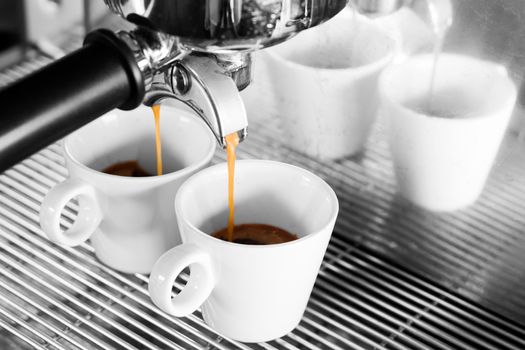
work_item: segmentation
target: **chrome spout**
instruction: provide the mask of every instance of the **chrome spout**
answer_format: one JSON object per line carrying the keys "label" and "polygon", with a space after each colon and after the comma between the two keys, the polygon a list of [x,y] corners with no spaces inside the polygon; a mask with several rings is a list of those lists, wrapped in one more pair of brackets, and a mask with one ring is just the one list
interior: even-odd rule
{"label": "chrome spout", "polygon": [[225,136],[231,133],[237,132],[241,141],[247,137],[247,121],[246,112],[239,91],[248,86],[251,80],[251,68],[252,62],[250,53],[233,53],[222,55],[207,54],[198,52],[193,52],[180,47],[173,37],[140,27],[137,31],[120,33],[119,35],[133,51],[144,77],[145,85],[144,105],[150,106],[161,103],[164,99],[175,99],[182,102],[203,119],[212,131],[221,147],[225,147]]}
{"label": "chrome spout", "polygon": [[243,88],[247,86],[251,80],[247,73],[241,68],[237,69],[231,66],[231,62],[226,63],[213,55],[192,54],[180,61],[171,68],[171,72],[168,76],[171,80],[170,84],[173,95],[176,99],[184,103],[196,112],[206,123],[212,131],[221,147],[226,147],[225,136],[237,131],[240,141],[246,139],[248,123],[245,107],[239,93],[239,87]]}

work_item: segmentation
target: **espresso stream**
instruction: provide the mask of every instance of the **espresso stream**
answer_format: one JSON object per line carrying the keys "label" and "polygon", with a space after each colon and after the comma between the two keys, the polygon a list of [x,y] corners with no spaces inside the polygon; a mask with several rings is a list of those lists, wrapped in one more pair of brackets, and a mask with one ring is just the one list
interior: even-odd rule
{"label": "espresso stream", "polygon": [[[102,172],[109,174],[121,176],[134,177],[141,177],[152,176],[138,164],[138,161],[134,160],[128,160],[111,165],[102,170]],[[163,175],[162,150],[161,145],[160,122],[160,105],[154,105],[151,107],[153,112],[155,121],[155,139],[156,153],[157,171],[157,175]]]}
{"label": "espresso stream", "polygon": [[160,121],[160,104],[158,104],[151,107],[154,114],[155,124],[155,141],[156,151],[157,171],[157,175],[159,176],[163,174],[162,150],[161,144]]}
{"label": "espresso stream", "polygon": [[229,210],[228,223],[227,227],[216,232],[212,236],[223,240],[241,244],[258,245],[274,244],[287,242],[297,239],[297,236],[275,226],[263,224],[249,224],[235,225],[234,184],[235,172],[236,150],[239,143],[239,135],[235,132],[225,136],[227,156],[228,176],[228,204]]}
{"label": "espresso stream", "polygon": [[234,223],[234,177],[235,167],[236,153],[236,149],[239,143],[239,139],[238,134],[235,132],[230,134],[225,137],[226,143],[227,158],[228,172],[228,197],[229,215],[228,220],[227,233],[226,237],[228,241],[233,241]]}
{"label": "espresso stream", "polygon": [[433,31],[436,39],[433,51],[433,59],[431,75],[427,95],[427,109],[430,110],[434,109],[434,103],[435,83],[438,67],[439,58],[443,50],[444,41],[448,31],[452,22],[452,7],[450,0],[433,0],[428,2],[428,5],[430,13]]}
{"label": "espresso stream", "polygon": [[[212,236],[224,240],[240,244],[261,245],[283,243],[297,239],[297,236],[277,227],[264,224],[244,224],[235,226],[234,183],[235,166],[236,156],[236,149],[239,143],[239,137],[236,131],[225,137],[226,144],[228,175],[228,203],[229,211],[227,227],[214,233]],[[111,165],[103,170],[104,173],[115,175],[133,177],[152,176],[147,172],[134,160],[130,160]],[[160,125],[160,105],[153,105],[152,109],[155,121],[155,139],[157,170],[157,175],[163,175],[163,169]]]}

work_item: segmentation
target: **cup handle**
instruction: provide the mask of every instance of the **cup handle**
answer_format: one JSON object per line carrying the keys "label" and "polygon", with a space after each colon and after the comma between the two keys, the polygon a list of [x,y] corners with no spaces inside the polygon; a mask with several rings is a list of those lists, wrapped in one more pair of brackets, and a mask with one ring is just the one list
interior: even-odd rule
{"label": "cup handle", "polygon": [[[40,226],[49,239],[57,243],[69,246],[76,246],[87,240],[95,231],[98,227],[102,219],[102,213],[99,206],[94,189],[89,185],[78,179],[68,179],[52,189],[45,197],[41,207],[40,216]],[[60,219],[61,213],[68,202],[76,197],[79,197],[79,209],[77,218],[71,228],[64,232],[60,228]]]}
{"label": "cup handle", "polygon": [[[212,271],[211,258],[207,253],[196,245],[191,243],[177,246],[164,253],[155,264],[150,275],[149,282],[149,293],[152,300],[155,305],[168,314],[179,317],[187,316],[199,308],[199,307],[208,297],[211,293],[215,285],[214,275]],[[172,288],[178,275],[189,265],[191,271],[188,282],[181,292],[172,298]]]}

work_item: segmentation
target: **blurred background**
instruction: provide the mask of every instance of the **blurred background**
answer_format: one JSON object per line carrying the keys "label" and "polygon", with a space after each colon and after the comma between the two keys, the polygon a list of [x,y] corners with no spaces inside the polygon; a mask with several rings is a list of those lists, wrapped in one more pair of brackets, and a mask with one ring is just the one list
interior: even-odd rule
{"label": "blurred background", "polygon": [[1,0],[0,5],[0,68],[4,68],[32,55],[35,49],[53,57],[61,54],[61,47],[67,40],[67,33],[74,28],[82,27],[84,31],[88,31],[94,26],[101,23],[110,13],[102,0]]}

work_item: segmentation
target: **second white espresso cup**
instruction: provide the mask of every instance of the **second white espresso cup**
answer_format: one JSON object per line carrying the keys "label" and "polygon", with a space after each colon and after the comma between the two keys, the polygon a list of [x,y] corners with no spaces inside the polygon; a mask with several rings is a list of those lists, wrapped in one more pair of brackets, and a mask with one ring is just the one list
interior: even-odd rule
{"label": "second white espresso cup", "polygon": [[481,193],[495,158],[513,110],[517,94],[517,90],[503,65],[467,56],[447,53],[442,53],[439,57],[432,89],[431,84],[434,55],[416,55],[400,65],[390,67],[383,72],[380,80],[381,102],[381,112],[389,124],[390,144],[397,181],[402,195],[419,206],[436,211],[446,211],[460,209],[474,202]]}
{"label": "second white espresso cup", "polygon": [[[155,265],[150,276],[149,291],[153,302],[164,311],[174,316],[186,316],[201,306],[205,322],[225,336],[244,342],[264,342],[283,336],[295,328],[304,312],[335,223],[338,211],[338,202],[335,193],[322,179],[303,169],[283,163],[258,160],[237,161],[235,173],[235,224],[259,223],[277,226],[299,236],[298,240],[272,245],[245,245],[220,240],[209,235],[226,226],[228,217],[227,204],[227,164],[220,164],[206,169],[193,176],[182,185],[175,199],[175,207],[183,243],[164,254]],[[188,265],[191,272],[187,283],[180,293],[173,297],[172,290],[175,279]]]}
{"label": "second white espresso cup", "polygon": [[326,23],[299,34],[293,39],[265,51],[266,68],[271,78],[271,84],[274,89],[275,109],[286,133],[287,145],[301,152],[317,158],[335,159],[352,155],[362,150],[376,116],[378,101],[377,83],[380,72],[390,63],[396,52],[396,43],[373,22],[348,10],[345,10]]}
{"label": "second white espresso cup", "polygon": [[[54,242],[74,247],[90,239],[99,260],[117,270],[129,273],[149,273],[154,263],[162,253],[180,242],[176,219],[172,209],[173,198],[181,183],[192,174],[208,165],[215,151],[216,143],[211,132],[199,118],[179,109],[163,106],[161,116],[162,147],[164,176],[129,177],[106,174],[101,171],[112,164],[135,159],[149,174],[156,175],[155,128],[153,113],[150,108],[140,107],[132,111],[112,111],[68,136],[64,143],[64,154],[70,177],[52,189],[46,196],[41,206],[40,221],[44,233]],[[74,198],[78,198],[78,214],[72,226],[64,232],[60,229],[60,218],[65,206]]]}

